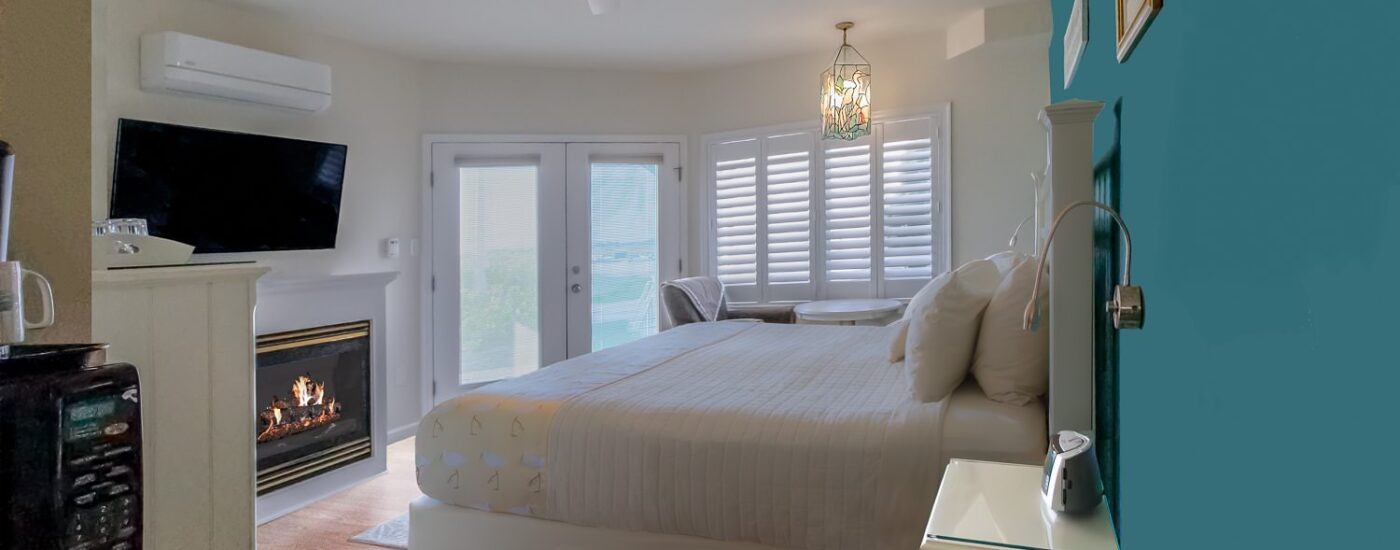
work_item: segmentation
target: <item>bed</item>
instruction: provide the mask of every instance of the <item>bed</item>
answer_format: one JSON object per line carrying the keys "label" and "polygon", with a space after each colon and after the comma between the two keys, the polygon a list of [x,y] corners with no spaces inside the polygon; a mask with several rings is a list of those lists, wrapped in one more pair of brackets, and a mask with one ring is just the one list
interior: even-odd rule
{"label": "bed", "polygon": [[505,513],[604,529],[680,535],[792,548],[912,548],[918,545],[944,465],[950,456],[1033,463],[1043,458],[1046,422],[1043,404],[1020,407],[991,401],[971,382],[943,401],[922,404],[911,397],[903,370],[887,361],[887,328],[718,322],[686,325],[630,344],[571,359],[529,375],[497,383],[440,406],[424,419],[417,441],[419,485],[428,497],[468,510]]}
{"label": "bed", "polygon": [[[778,548],[915,549],[919,545],[944,465],[950,457],[1026,463],[1041,462],[1047,434],[1063,429],[1093,432],[1092,239],[1088,221],[1063,223],[1050,262],[1050,392],[1045,401],[1021,407],[993,402],[970,380],[941,402],[921,403],[912,397],[903,371],[888,361],[885,327],[792,326],[729,322],[688,324],[633,343],[565,361],[526,376],[493,384],[437,407],[421,422],[417,440],[417,476],[424,494],[411,507],[410,544],[414,550],[638,549],[751,550]],[[1050,210],[1092,196],[1092,121],[1101,103],[1073,101],[1049,107],[1040,117],[1050,131]]]}

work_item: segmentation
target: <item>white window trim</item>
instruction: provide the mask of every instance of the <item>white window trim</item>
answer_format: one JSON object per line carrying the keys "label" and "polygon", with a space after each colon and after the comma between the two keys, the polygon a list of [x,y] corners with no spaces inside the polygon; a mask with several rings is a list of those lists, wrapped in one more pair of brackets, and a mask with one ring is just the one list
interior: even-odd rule
{"label": "white window trim", "polygon": [[[930,116],[937,131],[935,157],[941,165],[937,209],[940,246],[937,260],[941,271],[935,272],[934,277],[952,269],[952,222],[951,105],[945,102],[922,108],[908,108],[874,112],[871,117],[876,124],[884,120],[895,120],[920,116]],[[815,120],[704,134],[701,138],[701,150],[706,162],[702,168],[704,187],[705,253],[701,259],[703,272],[711,276],[717,276],[716,255],[716,219],[714,206],[716,198],[713,146],[718,143],[768,135],[820,130],[820,124]],[[815,269],[820,263],[814,263],[815,300],[826,299],[825,276],[817,277]],[[821,146],[822,142],[819,138],[812,158],[814,174],[824,159],[825,148]],[[876,296],[884,295],[883,278],[872,276]],[[815,208],[813,220],[820,220],[823,209]],[[768,303],[791,303],[763,301],[757,304],[745,304],[737,307],[760,305]],[[813,261],[820,260],[821,246],[812,251],[819,256]],[[821,230],[819,225],[813,231]]]}

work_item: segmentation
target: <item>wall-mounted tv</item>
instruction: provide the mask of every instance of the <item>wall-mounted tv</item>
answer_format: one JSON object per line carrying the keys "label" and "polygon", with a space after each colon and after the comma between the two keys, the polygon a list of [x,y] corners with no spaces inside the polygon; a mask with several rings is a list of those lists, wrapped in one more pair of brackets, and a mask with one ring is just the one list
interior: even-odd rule
{"label": "wall-mounted tv", "polygon": [[112,218],[146,218],[151,234],[193,245],[196,253],[215,253],[322,249],[335,248],[347,147],[342,145],[133,120],[120,119],[109,211]]}

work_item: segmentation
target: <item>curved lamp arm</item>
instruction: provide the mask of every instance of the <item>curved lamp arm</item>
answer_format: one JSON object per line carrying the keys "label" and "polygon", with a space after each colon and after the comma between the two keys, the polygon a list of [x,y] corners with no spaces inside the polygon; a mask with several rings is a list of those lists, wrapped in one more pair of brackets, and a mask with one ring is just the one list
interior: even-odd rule
{"label": "curved lamp arm", "polygon": [[1008,247],[1013,248],[1017,245],[1019,234],[1026,224],[1032,221],[1035,215],[1032,215],[1025,218],[1017,225],[1009,239],[1008,243]]}
{"label": "curved lamp arm", "polygon": [[1145,307],[1143,302],[1141,288],[1131,285],[1131,237],[1128,227],[1119,214],[1112,208],[1100,202],[1086,200],[1072,203],[1059,212],[1053,222],[1049,233],[1041,251],[1035,280],[1030,300],[1023,315],[1023,329],[1029,331],[1038,330],[1040,313],[1039,293],[1050,246],[1061,222],[1073,210],[1084,205],[1103,210],[1109,214],[1121,230],[1125,253],[1122,284],[1115,287],[1115,296],[1107,305],[1107,309],[1112,315],[1115,328],[1142,328]]}

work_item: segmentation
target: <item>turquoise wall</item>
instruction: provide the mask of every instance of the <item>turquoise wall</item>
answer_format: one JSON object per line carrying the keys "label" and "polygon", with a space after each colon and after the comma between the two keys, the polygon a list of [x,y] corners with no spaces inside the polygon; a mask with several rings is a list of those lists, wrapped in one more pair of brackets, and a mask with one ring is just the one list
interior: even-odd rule
{"label": "turquoise wall", "polygon": [[1121,334],[1121,541],[1125,548],[1340,548],[1347,544],[1396,545],[1400,507],[1400,264],[1400,3],[1377,1],[1326,2],[1285,0],[1169,0],[1127,63],[1119,65],[1114,56],[1114,0],[1089,0],[1092,32],[1078,74],[1069,90],[1063,88],[1061,44],[1072,0],[1053,0],[1056,29],[1049,58],[1053,99],[1085,98],[1110,103],[1096,124],[1096,148],[1102,155],[1113,141],[1113,102],[1121,101],[1121,208],[1134,236],[1134,281],[1144,287],[1148,305],[1146,330]]}

